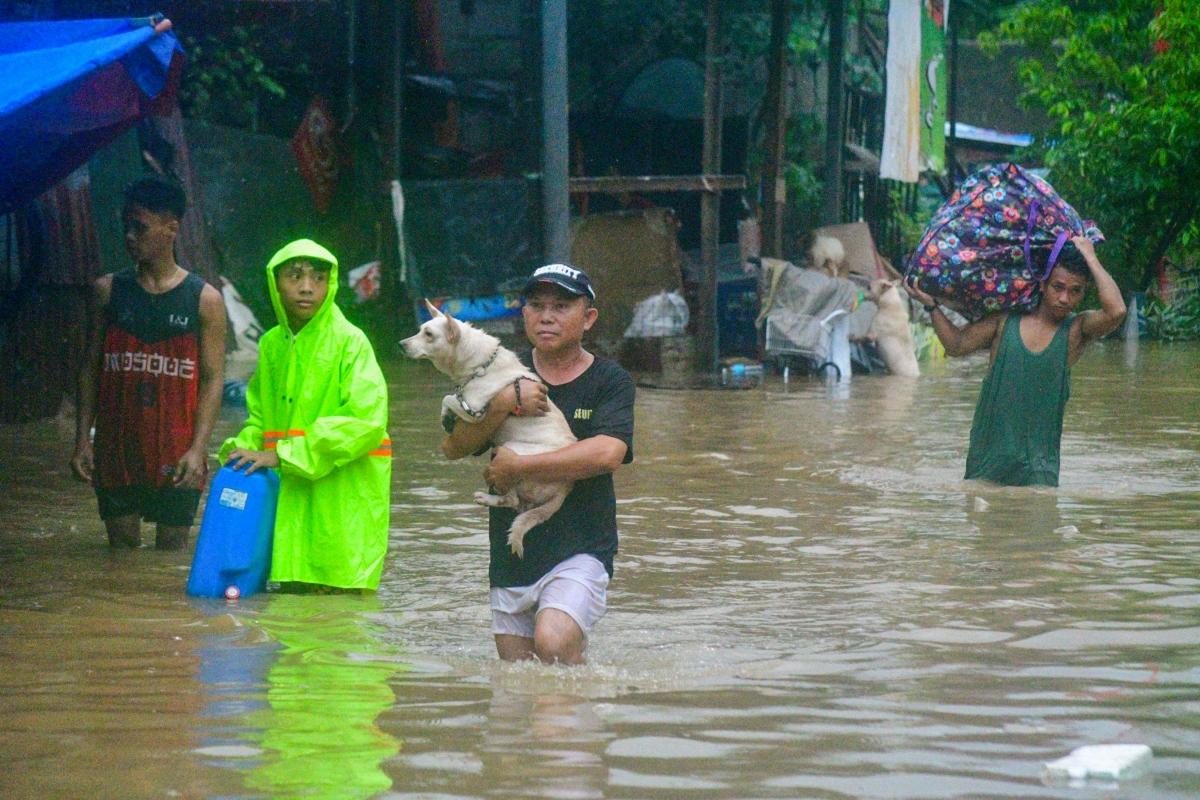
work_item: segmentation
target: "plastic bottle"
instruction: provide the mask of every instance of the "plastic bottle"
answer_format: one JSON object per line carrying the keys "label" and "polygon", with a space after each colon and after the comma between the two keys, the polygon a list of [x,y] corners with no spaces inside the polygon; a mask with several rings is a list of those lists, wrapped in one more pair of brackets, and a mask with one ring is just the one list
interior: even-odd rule
{"label": "plastic bottle", "polygon": [[723,386],[735,388],[748,388],[760,385],[763,379],[763,366],[759,364],[734,363],[723,367],[721,371],[721,382]]}
{"label": "plastic bottle", "polygon": [[276,507],[279,491],[279,478],[272,470],[262,469],[250,474],[223,466],[214,477],[198,537],[187,589],[188,595],[234,599],[262,591],[268,578]]}

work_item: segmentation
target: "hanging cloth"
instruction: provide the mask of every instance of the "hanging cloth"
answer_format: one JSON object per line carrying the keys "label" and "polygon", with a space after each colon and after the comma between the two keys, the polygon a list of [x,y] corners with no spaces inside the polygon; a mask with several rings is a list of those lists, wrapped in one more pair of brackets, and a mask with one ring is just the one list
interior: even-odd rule
{"label": "hanging cloth", "polygon": [[887,85],[884,135],[879,177],[913,183],[917,182],[920,172],[920,109],[921,17],[921,0],[891,0],[888,16],[888,42],[886,66],[886,81]]}

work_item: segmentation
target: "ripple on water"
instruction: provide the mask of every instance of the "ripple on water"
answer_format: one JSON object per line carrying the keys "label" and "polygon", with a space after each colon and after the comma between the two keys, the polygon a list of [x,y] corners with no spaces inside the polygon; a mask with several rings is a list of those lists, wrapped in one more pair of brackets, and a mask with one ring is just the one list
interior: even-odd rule
{"label": "ripple on water", "polygon": [[390,549],[381,590],[375,598],[265,596],[234,604],[189,602],[181,593],[189,555],[142,551],[110,559],[89,490],[62,477],[73,432],[56,424],[0,432],[6,518],[0,530],[0,681],[6,724],[0,747],[11,796],[291,796],[415,798],[555,797],[825,797],[829,798],[1090,797],[1114,793],[1042,786],[1041,764],[1085,743],[1145,741],[1159,750],[1150,798],[1169,800],[1200,797],[1200,628],[1196,628],[1200,469],[1190,399],[1200,371],[1200,348],[1142,353],[1167,391],[1132,390],[1120,353],[1100,345],[1074,368],[1077,388],[1066,418],[1062,488],[1042,490],[978,486],[960,479],[983,362],[935,365],[907,385],[857,375],[841,397],[803,381],[762,393],[640,392],[638,461],[616,473],[623,532],[607,614],[593,633],[586,667],[558,668],[496,661],[488,603],[486,513],[469,501],[480,485],[481,458],[449,465],[435,453],[442,434],[430,404],[446,383],[420,365],[390,366],[393,419],[410,421],[398,441]]}

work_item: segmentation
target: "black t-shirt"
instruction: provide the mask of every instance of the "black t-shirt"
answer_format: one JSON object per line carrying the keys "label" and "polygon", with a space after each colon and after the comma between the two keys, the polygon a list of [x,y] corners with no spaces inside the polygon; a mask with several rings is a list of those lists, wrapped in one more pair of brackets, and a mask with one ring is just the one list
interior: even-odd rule
{"label": "black t-shirt", "polygon": [[[531,585],[564,560],[578,554],[591,554],[602,562],[611,577],[613,570],[613,558],[617,551],[616,501],[612,475],[607,473],[576,482],[560,510],[546,522],[530,530],[524,539],[524,558],[517,558],[507,543],[507,533],[516,514],[514,509],[492,508],[489,514],[490,553],[489,580],[492,587],[514,587]],[[628,448],[623,463],[633,461],[633,440],[635,383],[616,362],[596,356],[591,366],[575,380],[559,386],[549,385],[549,397],[565,416],[574,435],[580,440],[599,435],[611,436],[625,443]],[[531,353],[525,353],[521,360],[532,368]]]}

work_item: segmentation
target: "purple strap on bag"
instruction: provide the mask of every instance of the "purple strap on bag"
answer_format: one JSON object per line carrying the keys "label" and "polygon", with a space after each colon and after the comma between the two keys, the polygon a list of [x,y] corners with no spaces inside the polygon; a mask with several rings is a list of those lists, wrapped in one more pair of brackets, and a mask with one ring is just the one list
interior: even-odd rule
{"label": "purple strap on bag", "polygon": [[[1032,265],[1030,244],[1036,218],[1040,208],[1040,202],[1037,198],[1030,203],[1024,249],[1025,261],[1030,275],[1035,274]],[[1046,267],[1038,280],[1046,280],[1052,270],[1061,251],[1070,235],[1068,232],[1064,231],[1059,233],[1049,256]]]}
{"label": "purple strap on bag", "polygon": [[1039,280],[1046,280],[1053,269],[1057,259],[1069,236],[1068,232],[1064,231],[1059,233],[1054,246],[1050,254],[1045,271]]}
{"label": "purple strap on bag", "polygon": [[1034,274],[1032,265],[1030,247],[1030,242],[1035,222],[1040,206],[1039,200],[1035,198],[1030,205],[1028,213],[1027,229],[1024,244],[1024,253],[1027,270],[1031,276]]}

